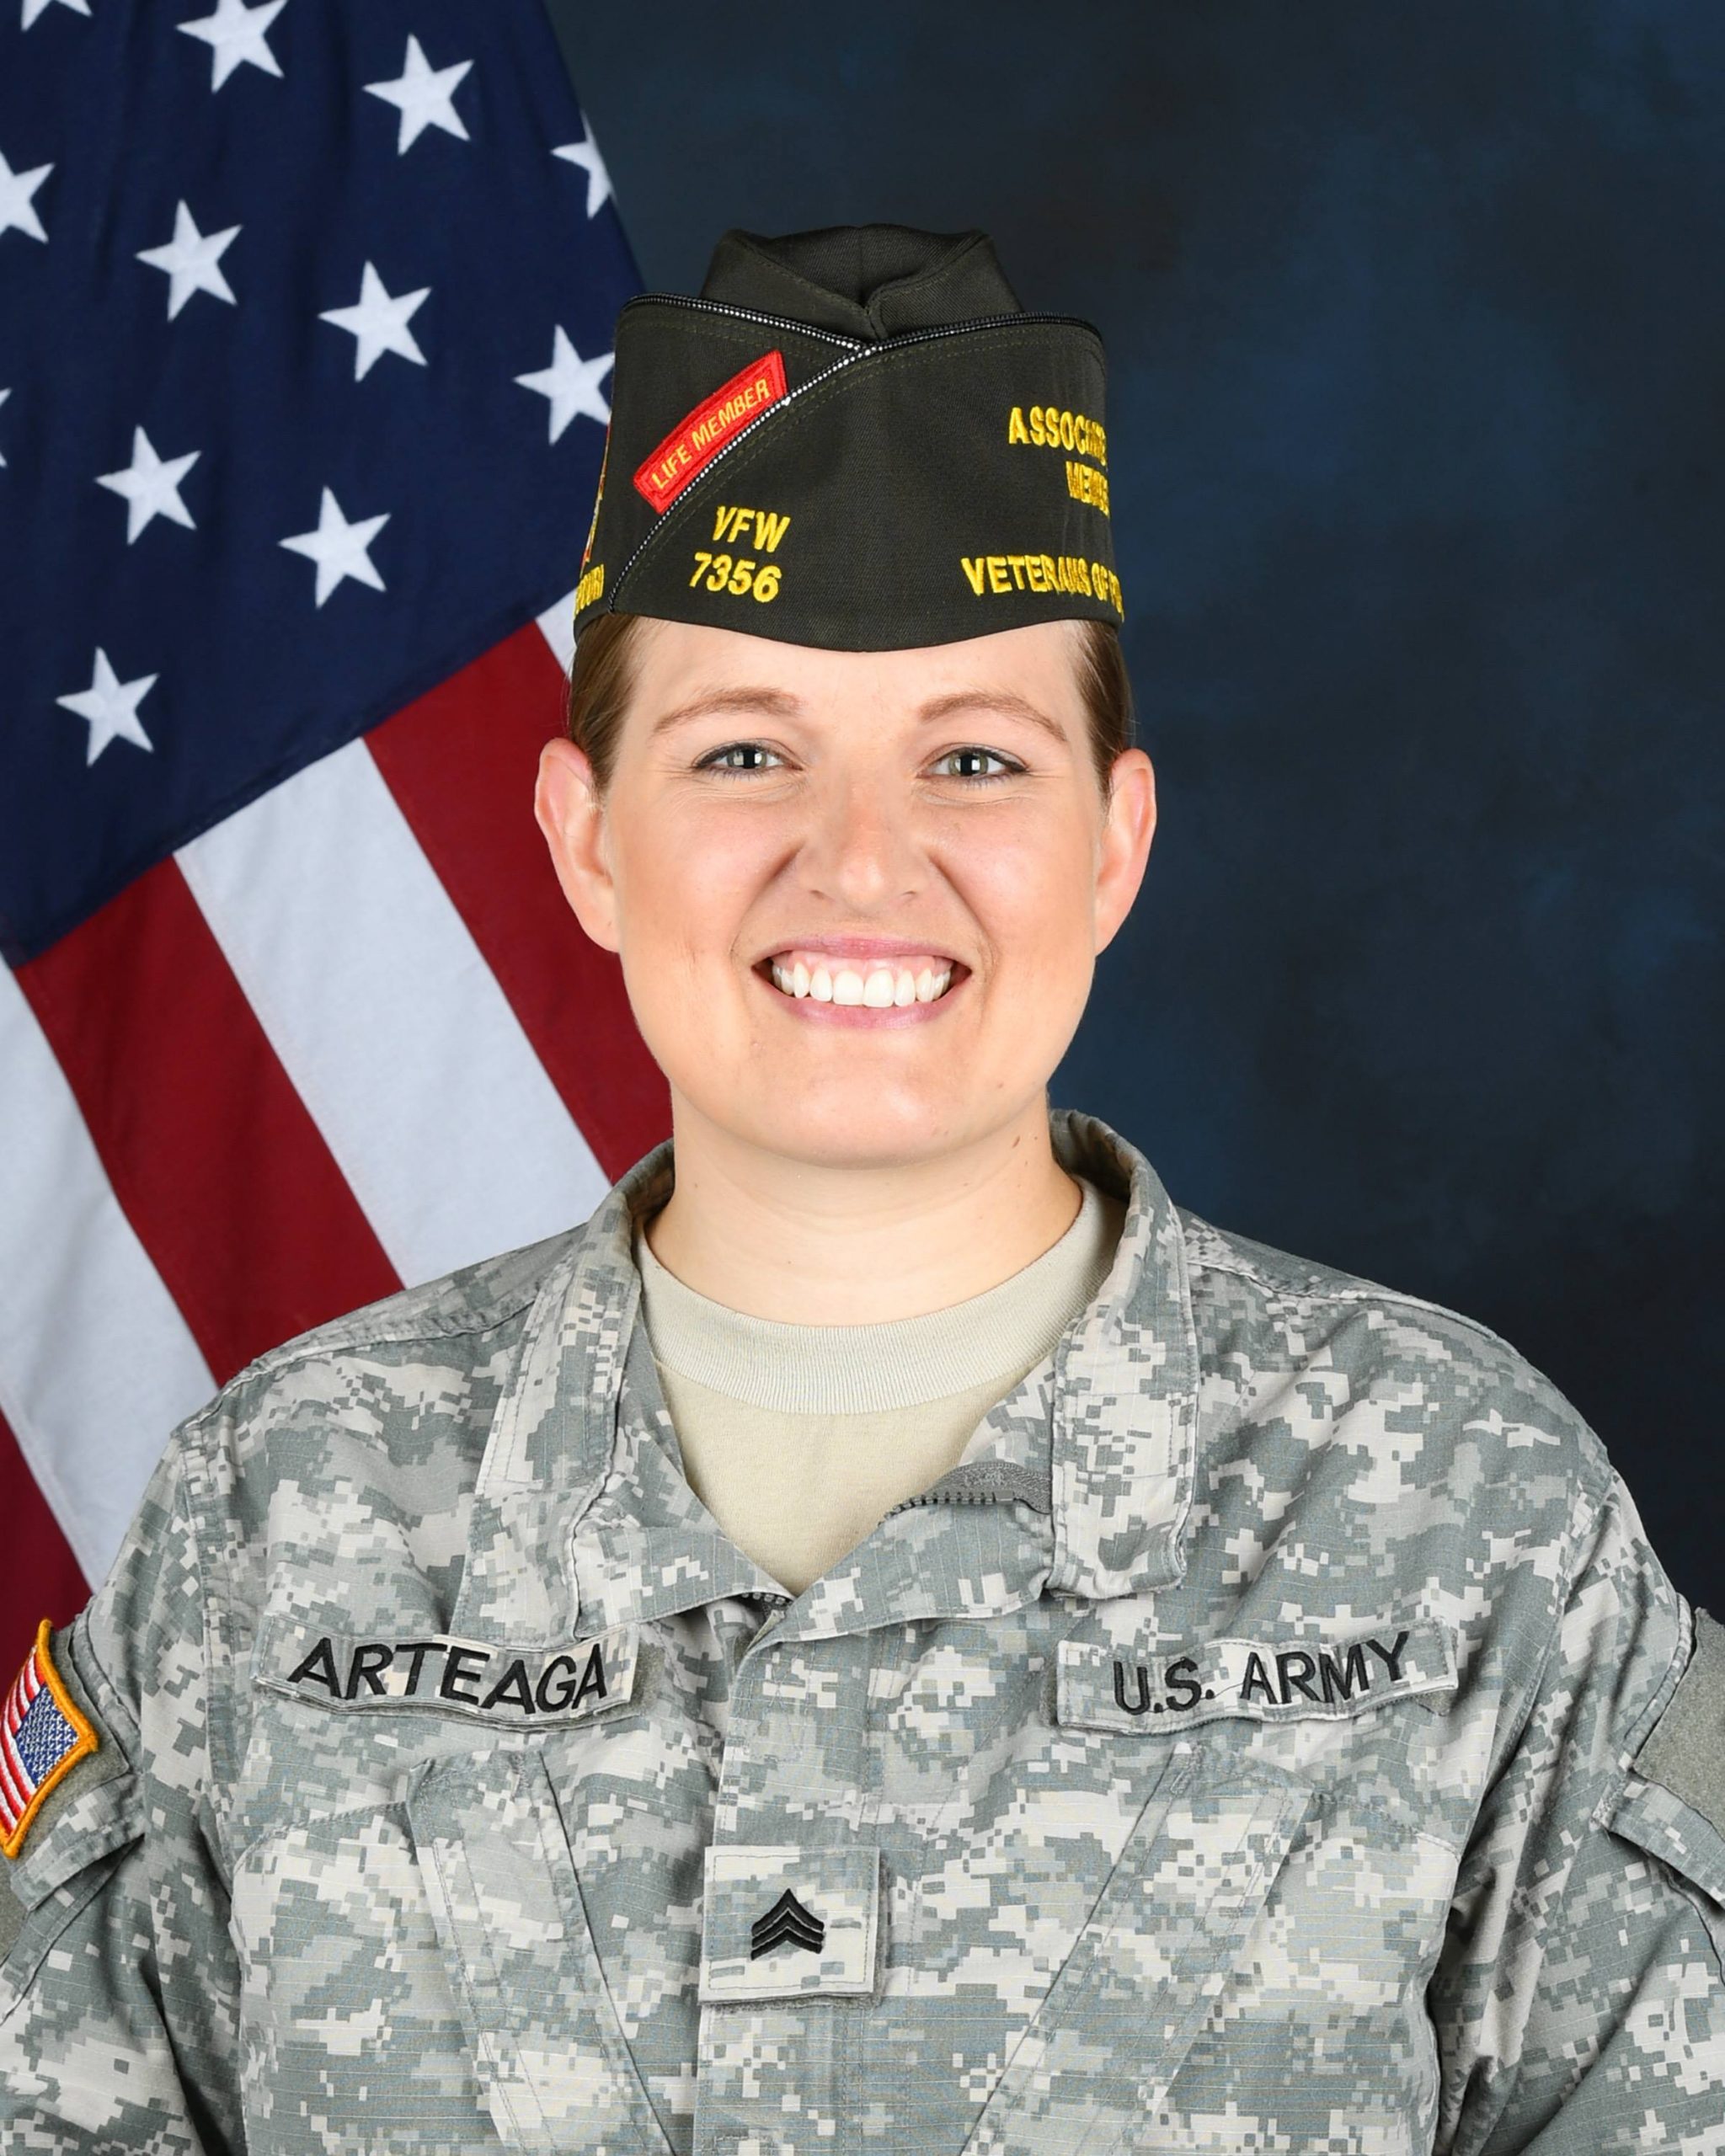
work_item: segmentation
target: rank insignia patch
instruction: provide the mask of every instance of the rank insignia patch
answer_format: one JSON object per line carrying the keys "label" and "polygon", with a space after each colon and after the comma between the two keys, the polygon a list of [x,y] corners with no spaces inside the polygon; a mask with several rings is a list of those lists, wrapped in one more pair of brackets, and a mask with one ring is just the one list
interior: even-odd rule
{"label": "rank insignia patch", "polygon": [[750,1959],[756,1959],[784,1945],[819,1954],[825,1937],[826,1924],[798,1901],[788,1887],[769,1911],[751,1927]]}
{"label": "rank insignia patch", "polygon": [[51,1657],[51,1621],[42,1620],[34,1647],[11,1689],[0,1713],[0,1848],[9,1859],[18,1856],[34,1819],[50,1793],[81,1759],[99,1749],[99,1741],[93,1728],[72,1699]]}

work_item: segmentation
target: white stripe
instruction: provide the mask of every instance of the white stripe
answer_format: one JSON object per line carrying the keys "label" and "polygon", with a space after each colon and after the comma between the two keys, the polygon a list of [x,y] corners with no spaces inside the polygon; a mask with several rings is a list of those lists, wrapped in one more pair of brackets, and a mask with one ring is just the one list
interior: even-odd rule
{"label": "white stripe", "polygon": [[17,1780],[6,1756],[10,1746],[10,1732],[3,1732],[3,1742],[0,1742],[0,1823],[8,1833],[14,1832],[33,1791]]}
{"label": "white stripe", "polygon": [[[401,1277],[411,1285],[585,1219],[609,1185],[361,739],[314,763],[182,849],[177,857],[207,921],[263,1027]],[[534,841],[524,801],[522,844]]]}
{"label": "white stripe", "polygon": [[[10,1774],[16,1794],[10,1798],[8,1807],[13,1815],[8,1832],[13,1833],[34,1800],[40,1785],[40,1780],[30,1774],[20,1763]],[[8,1746],[15,1759],[17,1755],[8,1738]]]}
{"label": "white stripe", "polygon": [[18,1686],[14,1685],[13,1694],[8,1699],[3,1718],[0,1718],[0,1803],[11,1800],[16,1793],[7,1758],[6,1747],[17,1728],[21,1726],[23,1713],[17,1698]]}
{"label": "white stripe", "polygon": [[0,1729],[0,1769],[4,1770],[19,1801],[26,1801],[36,1785],[35,1779],[17,1748],[15,1739],[17,1731],[22,1722],[16,1725],[9,1724]]}
{"label": "white stripe", "polygon": [[573,659],[574,643],[573,620],[574,594],[574,590],[537,617],[537,625],[560,666],[567,675]]}
{"label": "white stripe", "polygon": [[103,1579],[173,1427],[212,1396],[215,1380],[178,1308],[118,1203],[65,1077],[12,973],[0,966],[0,1406],[82,1569],[93,1582]]}

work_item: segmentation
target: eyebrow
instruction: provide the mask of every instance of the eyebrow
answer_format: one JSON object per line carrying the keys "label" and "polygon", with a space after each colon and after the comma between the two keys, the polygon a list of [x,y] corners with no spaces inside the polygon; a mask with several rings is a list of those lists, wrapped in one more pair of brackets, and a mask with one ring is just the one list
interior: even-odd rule
{"label": "eyebrow", "polygon": [[987,711],[1020,718],[1045,733],[1062,746],[1068,745],[1066,734],[1058,723],[1031,702],[1011,691],[977,689],[957,691],[932,700],[922,707],[918,716],[922,723],[932,723],[968,709]]}
{"label": "eyebrow", "polygon": [[[795,717],[804,708],[800,699],[789,692],[764,686],[745,686],[700,693],[655,719],[649,739],[654,739],[692,719],[728,712],[756,712],[779,718]],[[1066,735],[1058,723],[1027,699],[1011,691],[980,689],[958,691],[933,699],[921,706],[917,714],[920,724],[932,724],[966,710],[990,711],[1021,719],[1043,731],[1062,746],[1069,745]]]}
{"label": "eyebrow", "polygon": [[729,711],[762,712],[775,717],[793,717],[802,708],[800,700],[788,692],[766,687],[740,686],[700,693],[655,719],[649,739],[655,739],[672,728],[695,718]]}

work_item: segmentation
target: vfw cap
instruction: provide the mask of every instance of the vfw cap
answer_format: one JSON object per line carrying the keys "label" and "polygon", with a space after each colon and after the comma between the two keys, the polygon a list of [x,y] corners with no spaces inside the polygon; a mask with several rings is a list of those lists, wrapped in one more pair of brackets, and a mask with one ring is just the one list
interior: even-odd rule
{"label": "vfw cap", "polygon": [[623,307],[617,329],[610,430],[575,600],[575,633],[606,611],[691,622],[832,649],[885,649],[943,643],[1054,618],[1123,620],[1111,539],[1103,341],[1088,323],[1022,309],[984,232],[941,234],[873,224],[769,237],[734,230],[720,238],[699,296],[645,294]]}

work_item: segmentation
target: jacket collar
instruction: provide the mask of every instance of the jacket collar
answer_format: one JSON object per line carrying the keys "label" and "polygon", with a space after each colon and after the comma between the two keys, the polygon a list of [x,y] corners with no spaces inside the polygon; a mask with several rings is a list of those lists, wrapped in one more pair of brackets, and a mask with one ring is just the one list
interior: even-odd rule
{"label": "jacket collar", "polygon": [[[479,1475],[454,1631],[473,1638],[547,1641],[669,1614],[727,1594],[782,1591],[725,1537],[666,1462],[676,1458],[644,1441],[664,1404],[637,1331],[640,1283],[632,1250],[635,1222],[663,1204],[675,1181],[672,1141],[665,1140],[629,1169],[555,1257],[531,1306],[494,1416]],[[1145,1155],[1095,1117],[1055,1109],[1049,1130],[1055,1158],[1122,1199],[1126,1214],[1115,1258],[1100,1289],[1044,1363],[991,1412],[965,1462],[926,1495],[986,1493],[991,1468],[1006,1494],[1020,1495],[1046,1470],[1048,1518],[1028,1522],[1012,1604],[1044,1590],[1099,1600],[1163,1588],[1181,1577],[1194,1477],[1199,1368],[1181,1219]],[[841,1594],[859,1621],[913,1614],[900,1595],[878,1612],[849,1580]],[[819,1581],[808,1592],[809,1630],[848,1629]],[[955,1581],[951,1614],[979,1614],[975,1580]],[[927,1568],[899,1561],[868,1576],[903,1575],[907,1591]],[[994,1524],[976,1523],[969,1535],[1000,1562]]]}

